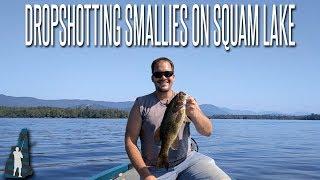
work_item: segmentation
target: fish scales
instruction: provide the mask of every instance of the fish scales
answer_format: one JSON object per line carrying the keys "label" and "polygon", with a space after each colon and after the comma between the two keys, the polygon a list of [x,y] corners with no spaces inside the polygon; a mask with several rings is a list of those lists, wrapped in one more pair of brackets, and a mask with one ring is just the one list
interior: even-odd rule
{"label": "fish scales", "polygon": [[158,156],[157,165],[158,168],[166,167],[168,170],[169,164],[168,156],[169,152],[171,146],[173,149],[177,148],[179,140],[178,135],[181,128],[186,119],[186,115],[185,108],[187,96],[184,92],[179,92],[171,101],[168,105],[164,115],[164,117],[161,123],[160,130],[161,149]]}

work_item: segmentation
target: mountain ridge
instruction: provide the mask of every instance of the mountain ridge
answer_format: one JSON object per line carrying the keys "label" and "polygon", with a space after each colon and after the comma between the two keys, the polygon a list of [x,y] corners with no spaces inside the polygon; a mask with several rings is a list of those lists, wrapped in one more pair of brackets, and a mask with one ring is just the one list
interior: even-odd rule
{"label": "mountain ridge", "polygon": [[[133,101],[114,102],[110,101],[101,101],[81,99],[67,99],[47,100],[31,97],[22,97],[8,96],[0,93],[0,106],[13,107],[39,107],[39,106],[63,108],[69,108],[88,107],[94,109],[104,109],[108,108],[129,111],[135,102]],[[217,115],[217,114],[222,115],[250,115],[273,114],[285,114],[283,113],[268,111],[263,111],[268,113],[249,111],[251,110],[234,110],[229,108],[221,107],[216,106],[211,104],[201,104],[200,107],[204,113],[208,116]]]}

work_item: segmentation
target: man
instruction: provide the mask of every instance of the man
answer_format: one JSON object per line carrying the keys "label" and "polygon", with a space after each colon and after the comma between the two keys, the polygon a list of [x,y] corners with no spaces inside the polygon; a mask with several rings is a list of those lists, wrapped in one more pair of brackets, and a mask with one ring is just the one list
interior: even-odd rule
{"label": "man", "polygon": [[[213,159],[197,152],[191,151],[189,123],[185,123],[181,128],[179,134],[179,144],[176,150],[171,149],[169,153],[169,169],[163,168],[156,168],[158,154],[161,147],[159,143],[154,139],[155,131],[160,127],[167,105],[176,93],[171,89],[175,79],[174,70],[174,65],[170,59],[162,57],[153,61],[151,66],[152,72],[151,79],[155,86],[155,92],[141,97],[137,98],[130,112],[127,124],[125,136],[125,146],[129,159],[139,174],[141,179],[189,179],[230,179],[228,175],[223,172],[215,163]],[[212,132],[212,125],[210,120],[203,114],[194,98],[189,96],[186,107],[186,113],[198,132],[202,135],[206,136],[210,136]],[[137,146],[137,141],[140,136],[141,143],[141,154]]]}
{"label": "man", "polygon": [[13,176],[15,176],[17,168],[18,168],[18,173],[19,173],[18,177],[22,177],[21,174],[22,165],[21,158],[23,158],[23,156],[21,152],[20,150],[19,152],[19,147],[16,147],[14,152],[13,150],[14,160],[14,167]]}

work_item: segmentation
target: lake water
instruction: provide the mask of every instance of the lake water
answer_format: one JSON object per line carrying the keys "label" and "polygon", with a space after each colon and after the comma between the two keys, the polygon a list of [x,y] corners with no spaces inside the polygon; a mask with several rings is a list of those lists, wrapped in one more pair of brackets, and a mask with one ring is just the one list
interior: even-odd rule
{"label": "lake water", "polygon": [[[219,167],[236,179],[291,179],[320,179],[320,121],[273,120],[213,120],[214,126],[214,131],[211,137],[199,136],[192,125],[191,133],[198,143],[200,152],[214,158]],[[10,152],[10,147],[16,145],[19,133],[22,128],[28,128],[30,132],[30,139],[32,147],[32,165],[35,173],[32,179],[85,179],[102,171],[120,164],[129,162],[125,152],[123,143],[126,120],[84,119],[14,119],[0,118],[0,173],[3,174],[5,163]]]}

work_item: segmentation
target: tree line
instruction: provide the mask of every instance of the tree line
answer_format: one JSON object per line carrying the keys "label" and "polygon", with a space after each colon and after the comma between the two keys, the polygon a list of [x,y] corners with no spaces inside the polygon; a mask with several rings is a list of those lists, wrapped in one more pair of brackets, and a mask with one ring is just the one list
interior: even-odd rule
{"label": "tree line", "polygon": [[122,110],[114,109],[94,109],[86,107],[84,108],[67,108],[45,107],[5,107],[1,106],[0,109],[0,117],[17,118],[127,118],[128,116],[128,112]]}
{"label": "tree line", "polygon": [[[95,109],[87,107],[69,108],[44,107],[10,107],[0,106],[0,118],[5,118],[3,117],[10,118],[128,118],[128,112],[123,110],[115,109]],[[320,114],[313,114],[308,115],[292,116],[294,115],[233,115],[215,115],[208,117],[214,119],[268,119],[291,120],[320,120]]]}

